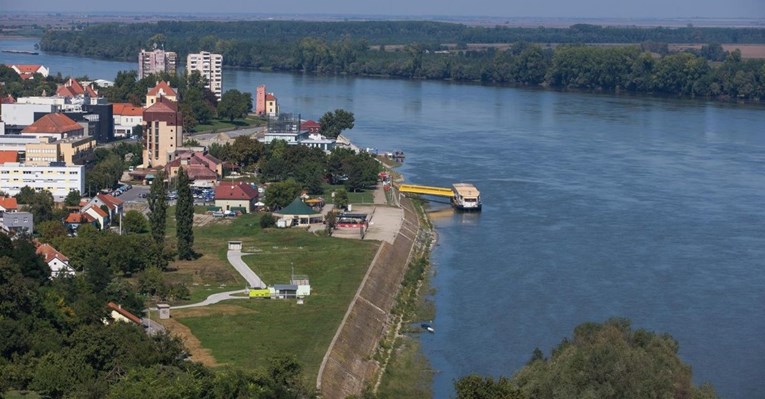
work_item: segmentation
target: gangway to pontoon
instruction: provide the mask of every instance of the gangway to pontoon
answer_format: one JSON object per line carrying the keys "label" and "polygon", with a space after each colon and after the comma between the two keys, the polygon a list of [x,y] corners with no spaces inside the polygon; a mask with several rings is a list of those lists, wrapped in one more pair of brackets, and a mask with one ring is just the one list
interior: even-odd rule
{"label": "gangway to pontoon", "polygon": [[406,184],[401,184],[398,189],[402,193],[409,193],[429,195],[446,197],[453,198],[455,194],[452,188],[429,186]]}

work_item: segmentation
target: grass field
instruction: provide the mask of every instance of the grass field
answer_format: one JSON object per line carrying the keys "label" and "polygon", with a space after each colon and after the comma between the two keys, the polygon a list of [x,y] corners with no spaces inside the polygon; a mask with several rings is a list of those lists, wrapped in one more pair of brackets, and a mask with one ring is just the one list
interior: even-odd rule
{"label": "grass field", "polygon": [[[298,306],[294,300],[236,300],[204,308],[173,311],[173,318],[190,328],[191,332],[201,341],[203,347],[211,350],[217,363],[246,368],[265,366],[274,355],[293,354],[304,365],[306,383],[313,383],[323,356],[380,243],[374,242],[339,239],[312,234],[300,229],[260,229],[257,215],[247,214],[226,223],[214,223],[195,230],[195,249],[204,255],[194,262],[176,262],[179,275],[190,274],[199,285],[192,288],[192,297],[199,298],[206,292],[232,290],[244,285],[240,278],[222,278],[234,270],[225,260],[228,240],[243,240],[243,251],[254,253],[243,258],[267,284],[288,283],[292,267],[295,273],[309,275],[313,294]],[[205,268],[206,273],[199,273],[201,267]],[[168,233],[173,229],[168,222]],[[220,284],[227,284],[222,290]]]}
{"label": "grass field", "polygon": [[244,119],[237,119],[232,122],[227,120],[214,119],[205,124],[199,124],[193,128],[194,133],[209,132],[225,130],[230,130],[241,127],[260,126],[266,124],[263,120],[257,117],[248,116]]}
{"label": "grass field", "polygon": [[[374,202],[374,189],[368,189],[361,192],[348,192],[349,202],[352,204],[370,204]],[[345,187],[342,185],[335,185],[325,184],[322,186],[325,194],[325,198],[327,198],[328,203],[332,203],[331,193],[336,190],[340,189]]]}

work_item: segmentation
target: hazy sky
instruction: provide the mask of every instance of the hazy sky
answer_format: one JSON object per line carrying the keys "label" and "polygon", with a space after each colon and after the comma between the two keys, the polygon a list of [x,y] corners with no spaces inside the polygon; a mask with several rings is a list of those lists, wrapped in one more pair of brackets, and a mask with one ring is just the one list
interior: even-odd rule
{"label": "hazy sky", "polygon": [[114,11],[127,12],[152,12],[205,13],[209,12],[230,13],[327,14],[398,15],[422,16],[427,15],[516,17],[560,17],[665,18],[691,18],[696,17],[719,18],[765,18],[765,0],[459,0],[286,0],[268,1],[246,0],[131,0],[127,1],[59,0],[0,0],[0,14],[5,10],[11,11],[96,12]]}

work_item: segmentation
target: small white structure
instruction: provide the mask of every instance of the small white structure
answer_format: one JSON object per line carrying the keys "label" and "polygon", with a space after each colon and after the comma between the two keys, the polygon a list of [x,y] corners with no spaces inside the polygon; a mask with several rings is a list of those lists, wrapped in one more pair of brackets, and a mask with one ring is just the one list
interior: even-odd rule
{"label": "small white structure", "polygon": [[303,275],[293,275],[290,284],[296,286],[297,286],[296,295],[299,297],[306,296],[310,296],[311,292],[311,288],[309,280],[307,276]]}
{"label": "small white structure", "polygon": [[157,304],[157,307],[160,319],[168,319],[171,317],[170,312],[170,305],[165,303],[159,303],[161,304]]}
{"label": "small white structure", "polygon": [[242,241],[228,241],[228,250],[231,251],[241,251],[242,249]]}

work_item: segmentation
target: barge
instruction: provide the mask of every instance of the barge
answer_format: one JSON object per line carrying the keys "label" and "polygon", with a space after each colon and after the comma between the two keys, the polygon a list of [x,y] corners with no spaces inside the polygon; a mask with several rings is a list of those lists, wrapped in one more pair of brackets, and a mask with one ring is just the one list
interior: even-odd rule
{"label": "barge", "polygon": [[467,183],[455,183],[452,188],[453,194],[451,198],[452,206],[456,209],[464,211],[480,211],[482,207],[480,192],[473,184]]}

